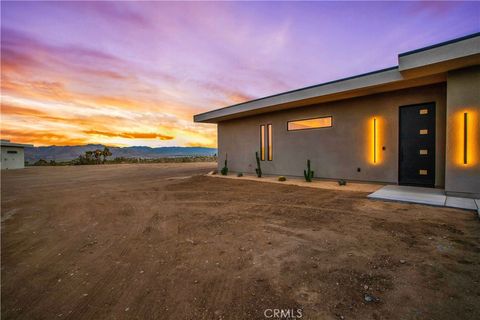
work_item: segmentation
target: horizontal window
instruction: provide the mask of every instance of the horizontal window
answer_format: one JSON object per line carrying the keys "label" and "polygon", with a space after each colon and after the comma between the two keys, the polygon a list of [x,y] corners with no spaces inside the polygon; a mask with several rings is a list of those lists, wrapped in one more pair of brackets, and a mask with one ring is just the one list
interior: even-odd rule
{"label": "horizontal window", "polygon": [[17,154],[17,151],[7,151],[7,153],[12,154]]}
{"label": "horizontal window", "polygon": [[287,127],[288,131],[302,130],[311,129],[321,128],[332,127],[332,118],[333,117],[329,116],[327,117],[323,117],[307,119],[302,120],[290,121],[288,122]]}

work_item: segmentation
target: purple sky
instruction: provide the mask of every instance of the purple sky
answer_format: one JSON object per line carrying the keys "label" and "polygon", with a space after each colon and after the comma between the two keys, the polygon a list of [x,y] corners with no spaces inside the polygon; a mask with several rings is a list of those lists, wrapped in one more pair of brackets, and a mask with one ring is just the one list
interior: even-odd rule
{"label": "purple sky", "polygon": [[2,138],[39,145],[101,143],[113,145],[186,146],[216,146],[216,125],[192,123],[193,114],[280,92],[396,65],[396,54],[480,31],[480,3],[476,2],[260,2],[199,3],[192,2],[2,2]]}

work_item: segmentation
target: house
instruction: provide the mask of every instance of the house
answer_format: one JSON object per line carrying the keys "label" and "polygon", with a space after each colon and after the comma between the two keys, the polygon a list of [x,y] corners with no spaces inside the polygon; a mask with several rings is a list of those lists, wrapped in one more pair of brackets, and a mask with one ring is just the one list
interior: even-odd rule
{"label": "house", "polygon": [[1,169],[20,169],[24,168],[24,147],[33,147],[33,145],[27,144],[23,144],[13,143],[8,140],[4,140],[0,140],[1,156],[0,163]]}
{"label": "house", "polygon": [[220,168],[228,153],[228,166],[231,171],[255,172],[256,164],[255,152],[259,152],[261,167],[264,174],[302,176],[308,158],[317,178],[354,180],[429,187],[444,188],[447,195],[480,198],[480,32],[471,35],[398,55],[398,66],[282,93],[195,115],[193,121],[207,123],[218,123],[218,151]]}

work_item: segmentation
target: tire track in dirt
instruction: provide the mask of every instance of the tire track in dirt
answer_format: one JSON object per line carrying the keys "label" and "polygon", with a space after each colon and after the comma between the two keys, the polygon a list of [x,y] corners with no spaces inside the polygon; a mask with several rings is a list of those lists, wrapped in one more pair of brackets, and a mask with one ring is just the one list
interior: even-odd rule
{"label": "tire track in dirt", "polygon": [[[12,187],[2,191],[2,211],[21,201],[21,210],[3,223],[2,248],[2,315],[8,319],[52,318],[85,319],[262,319],[265,308],[304,308],[304,319],[371,318],[393,318],[399,314],[444,320],[455,318],[480,318],[480,311],[476,299],[480,296],[479,255],[480,229],[471,216],[460,210],[370,201],[362,193],[333,191],[195,176],[208,168],[133,165],[123,167],[45,168],[17,173],[2,173],[2,187],[6,184]],[[381,300],[377,303],[366,303],[364,293],[370,293]],[[409,247],[400,237],[415,238],[417,244]],[[192,178],[167,180],[171,177],[188,175]],[[91,188],[100,183],[102,188]]]}

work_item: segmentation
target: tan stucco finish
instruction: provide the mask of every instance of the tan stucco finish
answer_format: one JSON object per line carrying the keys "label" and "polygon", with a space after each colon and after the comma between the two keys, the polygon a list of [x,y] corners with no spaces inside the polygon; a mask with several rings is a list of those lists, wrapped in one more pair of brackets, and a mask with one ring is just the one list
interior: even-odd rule
{"label": "tan stucco finish", "polygon": [[[316,177],[325,178],[398,183],[398,119],[400,106],[432,102],[436,103],[436,186],[444,186],[445,158],[445,124],[446,92],[445,83],[432,85],[394,91],[362,97],[285,110],[243,118],[220,122],[218,128],[219,168],[223,166],[224,155],[228,153],[229,168],[234,171],[253,173],[256,167],[255,152],[259,150],[260,139],[259,134],[261,124],[273,124],[273,161],[262,161],[262,170],[267,174],[301,176],[306,165],[306,160],[310,159]],[[287,121],[320,116],[333,116],[333,127],[300,131],[287,131]],[[378,122],[378,136],[380,148],[385,145],[385,151],[379,150],[378,163],[372,164],[372,125],[374,116]]]}
{"label": "tan stucco finish", "polygon": [[[267,174],[301,176],[306,165],[306,159],[310,159],[316,177],[334,179],[398,183],[399,106],[436,102],[436,114],[435,187],[445,187],[447,194],[480,198],[480,33],[467,36],[399,55],[399,65],[395,67],[275,95],[195,115],[194,121],[218,123],[219,169],[223,166],[225,154],[229,155],[229,167],[232,171],[253,173],[256,166],[254,154],[260,147],[260,124],[273,124],[273,148],[274,160],[262,162],[262,169]],[[334,127],[292,132],[287,131],[287,121],[332,115]],[[373,164],[373,120],[374,116],[378,125],[378,161]],[[464,146],[464,113],[468,120],[467,147]],[[465,149],[468,155],[466,164],[464,158]]]}
{"label": "tan stucco finish", "polygon": [[[447,92],[447,148],[446,157],[447,161],[446,172],[446,180],[445,189],[447,193],[469,193],[480,197],[480,66],[454,71],[448,73]],[[464,134],[464,123],[463,119],[465,111],[468,115],[468,131],[467,164],[463,163],[464,148],[463,144]]]}

